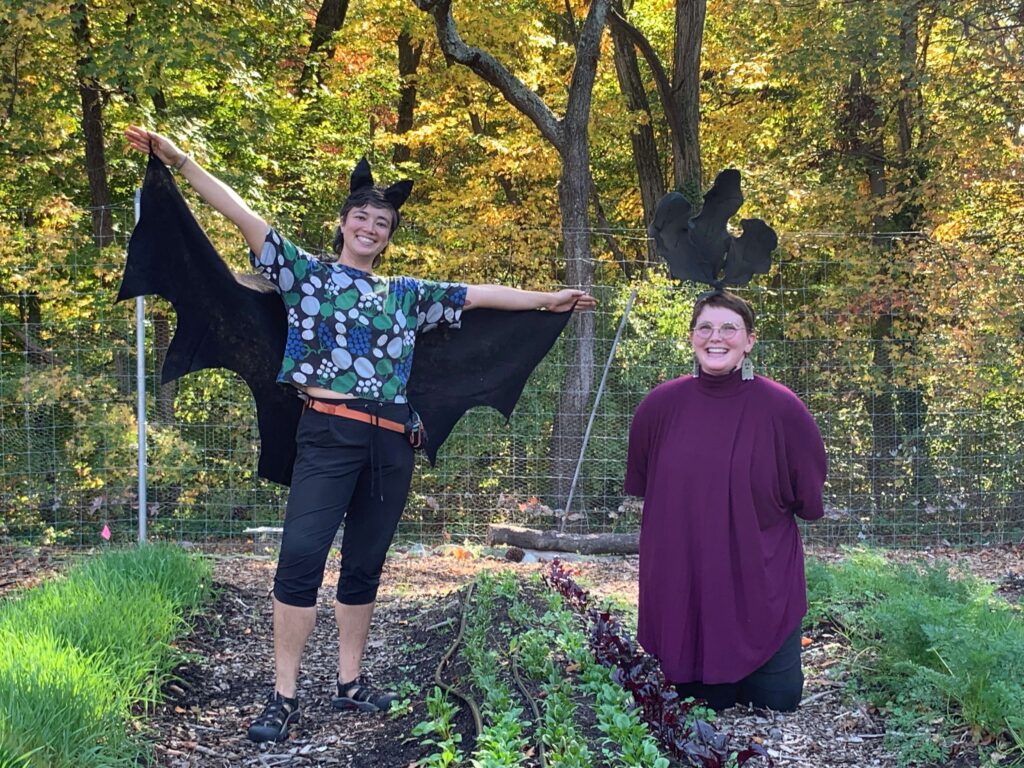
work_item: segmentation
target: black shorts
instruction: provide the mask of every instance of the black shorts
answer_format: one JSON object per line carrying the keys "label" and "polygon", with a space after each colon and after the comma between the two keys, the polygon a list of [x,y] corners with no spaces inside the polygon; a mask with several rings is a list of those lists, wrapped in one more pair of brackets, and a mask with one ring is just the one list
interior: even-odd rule
{"label": "black shorts", "polygon": [[749,675],[736,683],[708,684],[698,681],[676,684],[676,690],[681,698],[691,697],[705,700],[709,706],[717,711],[739,704],[747,704],[783,712],[794,711],[801,700],[804,680],[801,663],[801,629],[799,625],[783,642],[779,649],[766,663]]}
{"label": "black shorts", "polygon": [[[383,564],[406,502],[414,463],[414,452],[406,435],[354,420],[307,409],[302,414],[296,436],[297,448],[273,595],[284,604],[302,607],[315,606],[330,548],[340,525],[344,522],[337,601],[350,605],[362,605],[375,601]],[[409,405],[383,404],[362,400],[345,400],[346,406],[376,413],[381,418],[406,423],[410,413]]]}

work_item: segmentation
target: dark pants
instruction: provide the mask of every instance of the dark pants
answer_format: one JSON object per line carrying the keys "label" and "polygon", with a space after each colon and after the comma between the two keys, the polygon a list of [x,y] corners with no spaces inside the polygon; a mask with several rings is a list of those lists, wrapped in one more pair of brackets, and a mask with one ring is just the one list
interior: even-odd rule
{"label": "dark pants", "polygon": [[[314,607],[329,552],[340,524],[344,521],[337,601],[347,605],[365,605],[375,600],[384,561],[406,502],[414,463],[414,451],[405,435],[368,424],[307,409],[303,412],[297,432],[297,455],[293,472],[274,587],[275,598],[289,606]],[[379,417],[405,423],[410,413],[408,405],[382,404],[349,399],[345,405],[377,413]]]}
{"label": "dark pants", "polygon": [[705,700],[709,707],[717,711],[739,704],[749,704],[778,711],[794,711],[801,700],[804,680],[801,665],[801,633],[799,625],[777,651],[766,663],[749,675],[736,683],[716,684],[705,684],[699,681],[676,684],[676,690],[681,698],[691,697]]}

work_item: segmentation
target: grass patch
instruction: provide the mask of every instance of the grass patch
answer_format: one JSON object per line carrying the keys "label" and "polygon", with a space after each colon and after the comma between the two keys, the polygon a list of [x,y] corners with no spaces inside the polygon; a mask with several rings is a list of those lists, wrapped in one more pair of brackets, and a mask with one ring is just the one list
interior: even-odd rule
{"label": "grass patch", "polygon": [[208,563],[170,546],[147,546],[131,550],[111,551],[75,566],[66,576],[24,592],[0,606],[0,710],[6,715],[0,722],[0,768],[137,765],[148,756],[146,747],[128,736],[132,707],[140,703],[151,707],[181,657],[171,644],[187,627],[185,617],[192,616],[209,596],[211,573]]}
{"label": "grass patch", "polygon": [[957,575],[954,579],[945,567],[930,565],[894,565],[878,552],[854,549],[842,563],[827,565],[810,558],[807,565],[810,608],[808,622],[832,621],[849,640],[856,655],[851,670],[858,687],[874,704],[889,711],[891,724],[886,744],[898,754],[903,766],[942,758],[944,737],[958,727],[969,726],[979,738],[991,737],[1019,763],[1024,762],[1024,622],[1020,609],[994,597],[992,586],[974,577]]}

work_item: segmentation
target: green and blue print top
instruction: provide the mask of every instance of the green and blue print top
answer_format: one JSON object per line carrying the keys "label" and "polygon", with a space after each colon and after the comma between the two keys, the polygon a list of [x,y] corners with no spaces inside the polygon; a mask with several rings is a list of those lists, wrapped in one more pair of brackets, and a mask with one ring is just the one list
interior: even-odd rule
{"label": "green and blue print top", "polygon": [[347,395],[385,402],[405,403],[407,382],[411,371],[416,335],[444,324],[458,328],[467,293],[466,284],[422,280],[406,277],[384,277],[336,263],[321,261],[293,244],[271,227],[259,256],[250,251],[252,265],[276,286],[286,306],[288,319],[287,343],[277,381],[301,387],[316,386]]}

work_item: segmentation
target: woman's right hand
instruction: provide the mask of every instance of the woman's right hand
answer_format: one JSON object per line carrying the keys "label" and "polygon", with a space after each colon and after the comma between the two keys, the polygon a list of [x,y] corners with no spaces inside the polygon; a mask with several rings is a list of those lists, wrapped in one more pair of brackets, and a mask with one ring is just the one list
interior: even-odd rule
{"label": "woman's right hand", "polygon": [[123,131],[131,147],[137,150],[148,154],[151,150],[166,166],[177,166],[182,160],[186,154],[175,145],[171,140],[160,134],[131,124]]}

